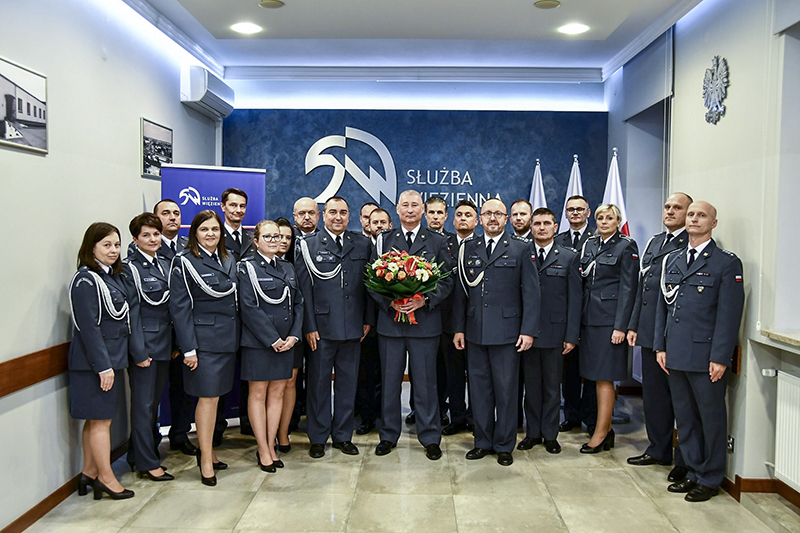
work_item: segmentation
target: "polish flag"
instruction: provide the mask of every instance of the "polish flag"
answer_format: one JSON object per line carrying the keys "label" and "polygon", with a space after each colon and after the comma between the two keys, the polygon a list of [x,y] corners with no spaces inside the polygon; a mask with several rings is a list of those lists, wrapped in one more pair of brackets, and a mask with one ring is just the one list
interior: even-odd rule
{"label": "polish flag", "polygon": [[543,182],[540,165],[540,160],[536,158],[536,163],[530,194],[529,200],[532,205],[532,210],[534,211],[538,208],[542,207],[546,208],[547,204],[543,184]]}
{"label": "polish flag", "polygon": [[566,208],[567,201],[569,197],[577,195],[583,196],[582,183],[580,169],[578,161],[578,155],[575,154],[568,185],[561,219],[559,226],[559,230],[564,231],[568,231],[570,227],[567,215]]}
{"label": "polish flag", "polygon": [[614,146],[612,160],[610,166],[603,198],[603,204],[614,204],[619,208],[621,215],[620,233],[630,236],[624,198],[622,189],[618,164],[617,148]]}

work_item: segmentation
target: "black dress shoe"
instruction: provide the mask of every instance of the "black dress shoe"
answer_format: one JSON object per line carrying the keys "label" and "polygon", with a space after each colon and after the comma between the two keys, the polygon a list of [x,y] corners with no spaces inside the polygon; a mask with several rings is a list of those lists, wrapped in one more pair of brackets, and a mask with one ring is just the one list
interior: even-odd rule
{"label": "black dress shoe", "polygon": [[668,491],[672,493],[689,493],[697,484],[687,478],[678,482],[670,484],[667,488]]}
{"label": "black dress shoe", "polygon": [[444,427],[450,424],[450,420],[447,414],[448,413],[442,413],[440,416],[440,423],[442,427]]}
{"label": "black dress shoe", "polygon": [[497,452],[497,463],[503,466],[510,466],[513,462],[513,458],[511,452]]}
{"label": "black dress shoe", "polygon": [[392,449],[396,447],[396,444],[386,440],[381,440],[377,446],[376,445],[375,454],[378,456],[383,456],[387,455],[391,453]]}
{"label": "black dress shoe", "polygon": [[660,465],[670,465],[670,462],[661,461],[647,454],[643,454],[627,458],[627,463],[631,465],[638,466],[645,466],[657,464]]}
{"label": "black dress shoe", "polygon": [[708,500],[712,497],[718,494],[719,491],[718,488],[712,488],[705,486],[701,484],[697,484],[693,489],[686,494],[685,500],[691,502],[703,502]]}
{"label": "black dress shoe", "polygon": [[282,445],[278,444],[275,448],[276,450],[277,451],[283,454],[288,453],[291,451],[291,444],[286,445]]}
{"label": "black dress shoe", "polygon": [[481,459],[485,457],[494,453],[492,450],[480,448],[477,447],[472,449],[466,453],[466,459],[471,460],[476,460]]}
{"label": "black dress shoe", "polygon": [[559,427],[559,431],[562,432],[567,432],[577,427],[580,427],[580,422],[566,420],[560,424]]}
{"label": "black dress shoe", "polygon": [[670,472],[667,477],[667,480],[673,483],[681,481],[686,478],[688,473],[688,469],[680,466],[675,466]]}
{"label": "black dress shoe", "polygon": [[365,435],[370,433],[374,430],[376,426],[374,421],[370,420],[366,420],[361,423],[356,430],[356,435]]}
{"label": "black dress shoe", "polygon": [[316,444],[311,444],[309,451],[309,456],[316,459],[323,457],[325,453],[325,449],[324,444],[314,443]]}
{"label": "black dress shoe", "polygon": [[101,500],[103,492],[107,494],[114,500],[119,500],[131,498],[134,496],[134,491],[125,489],[119,492],[114,492],[97,479],[93,480],[93,494],[94,500]]}
{"label": "black dress shoe", "polygon": [[463,423],[451,423],[442,428],[442,435],[449,436],[457,434],[463,432],[469,431],[467,424]]}
{"label": "black dress shoe", "polygon": [[413,409],[407,416],[405,419],[405,423],[409,425],[415,424],[415,412]]}
{"label": "black dress shoe", "polygon": [[173,442],[170,443],[170,448],[173,450],[180,450],[183,454],[191,456],[196,456],[198,453],[198,449],[192,442],[188,440],[183,440],[185,441]]}
{"label": "black dress shoe", "polygon": [[442,456],[442,452],[440,446],[437,444],[430,444],[425,447],[426,457],[430,460],[434,461],[440,459]]}
{"label": "black dress shoe", "polygon": [[86,496],[93,485],[94,479],[81,473],[78,480],[78,496]]}
{"label": "black dress shoe", "polygon": [[153,481],[158,482],[169,481],[174,479],[175,477],[165,472],[163,475],[159,476],[154,475],[148,471],[139,471],[138,474],[140,478],[145,477]]}
{"label": "black dress shoe", "polygon": [[546,451],[551,454],[559,454],[561,451],[561,447],[557,440],[548,441],[546,440],[544,444]]}
{"label": "black dress shoe", "polygon": [[357,447],[350,441],[345,441],[341,442],[334,442],[331,447],[338,449],[343,453],[347,455],[358,455],[359,451]]}
{"label": "black dress shoe", "polygon": [[532,449],[535,445],[542,444],[544,440],[540,437],[532,438],[534,437],[525,437],[517,446],[517,450],[528,450]]}

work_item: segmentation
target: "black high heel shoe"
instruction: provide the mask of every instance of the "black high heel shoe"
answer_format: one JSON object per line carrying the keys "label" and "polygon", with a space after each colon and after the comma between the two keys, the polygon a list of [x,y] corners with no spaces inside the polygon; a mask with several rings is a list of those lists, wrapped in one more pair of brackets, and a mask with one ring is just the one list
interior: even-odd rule
{"label": "black high heel shoe", "polygon": [[615,434],[612,428],[608,433],[604,439],[598,446],[594,447],[589,446],[588,443],[584,444],[580,449],[580,453],[589,454],[594,454],[598,453],[602,451],[607,451],[615,447]]}
{"label": "black high heel shoe", "polygon": [[[213,463],[213,468],[215,471],[218,470],[223,470],[227,469],[229,465],[226,463],[219,461]],[[199,451],[198,452],[197,456],[196,454],[197,460],[197,465],[200,466],[200,459],[201,455]]]}
{"label": "black high heel shoe", "polygon": [[160,476],[156,476],[152,474],[148,471],[139,471],[137,475],[141,478],[145,477],[153,481],[158,482],[169,481],[174,479],[174,476],[166,472]]}
{"label": "black high heel shoe", "polygon": [[202,484],[208,486],[216,486],[217,482],[216,475],[212,475],[211,477],[205,477],[202,470],[201,461],[201,453],[198,449],[197,457],[196,455],[197,461],[197,465],[200,471]]}
{"label": "black high heel shoe", "polygon": [[101,500],[102,496],[104,492],[110,496],[114,500],[119,500],[132,498],[134,495],[134,491],[125,489],[119,492],[114,492],[97,479],[92,482],[93,488],[93,494],[94,500]]}
{"label": "black high heel shoe", "polygon": [[259,452],[257,450],[256,454],[257,462],[262,471],[270,473],[275,473],[276,471],[276,465],[274,462],[269,465],[265,465],[261,463],[260,456]]}
{"label": "black high heel shoe", "polygon": [[93,485],[94,479],[87,476],[81,472],[78,481],[78,496],[84,496],[88,494],[90,489]]}
{"label": "black high heel shoe", "polygon": [[278,444],[275,446],[275,450],[283,454],[288,453],[291,451],[291,444],[285,445]]}

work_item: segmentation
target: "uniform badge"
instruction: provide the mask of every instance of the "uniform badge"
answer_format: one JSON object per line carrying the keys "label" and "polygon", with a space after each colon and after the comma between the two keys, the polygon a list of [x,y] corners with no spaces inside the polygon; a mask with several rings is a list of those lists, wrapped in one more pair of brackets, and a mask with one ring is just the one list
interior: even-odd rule
{"label": "uniform badge", "polygon": [[322,262],[322,257],[321,255],[317,255],[315,259],[316,259],[316,262]]}
{"label": "uniform badge", "polygon": [[704,290],[704,286],[698,286],[697,289],[698,293],[702,293]]}
{"label": "uniform badge", "polygon": [[468,260],[467,264],[470,266],[474,263],[473,262],[472,260]]}
{"label": "uniform badge", "polygon": [[476,259],[474,263],[476,267],[480,267],[481,266],[481,262],[480,259]]}
{"label": "uniform badge", "polygon": [[738,283],[742,283],[743,281],[743,279],[741,275],[736,275],[735,278],[735,282]]}
{"label": "uniform badge", "polygon": [[475,275],[475,270],[476,269],[473,268],[469,269],[469,275],[470,277],[474,277]]}

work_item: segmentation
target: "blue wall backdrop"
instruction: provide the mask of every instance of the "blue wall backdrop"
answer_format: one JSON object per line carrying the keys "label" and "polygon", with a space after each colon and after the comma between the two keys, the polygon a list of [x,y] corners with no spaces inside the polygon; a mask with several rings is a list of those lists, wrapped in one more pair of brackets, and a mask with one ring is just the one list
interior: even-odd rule
{"label": "blue wall backdrop", "polygon": [[[486,198],[498,196],[508,204],[519,198],[528,198],[536,160],[540,160],[548,206],[557,213],[561,212],[574,154],[578,153],[585,196],[593,207],[602,201],[609,157],[607,113],[585,112],[402,111],[290,110],[236,110],[223,124],[223,165],[266,169],[266,218],[286,217],[291,219],[293,201],[302,196],[329,197],[332,191],[348,200],[351,206],[350,229],[359,230],[357,208],[379,196],[381,206],[391,213],[396,225],[395,196],[407,189],[417,189],[425,196],[443,196],[452,207],[462,198],[472,199],[480,206]],[[393,170],[397,183],[384,183]],[[452,214],[445,227],[452,231]]]}

